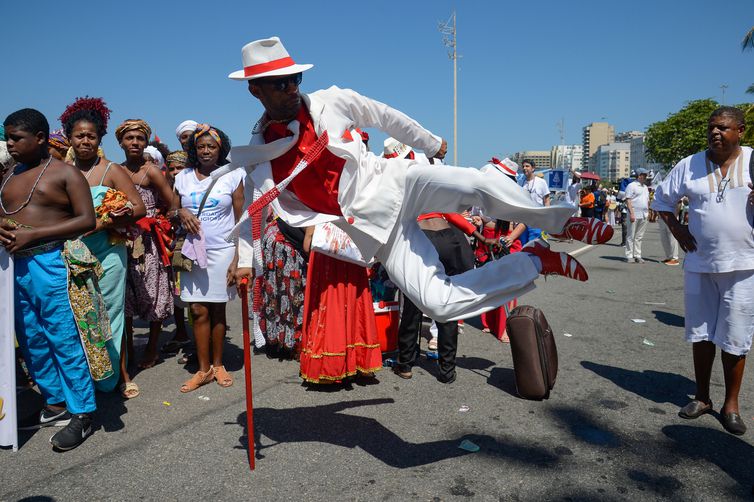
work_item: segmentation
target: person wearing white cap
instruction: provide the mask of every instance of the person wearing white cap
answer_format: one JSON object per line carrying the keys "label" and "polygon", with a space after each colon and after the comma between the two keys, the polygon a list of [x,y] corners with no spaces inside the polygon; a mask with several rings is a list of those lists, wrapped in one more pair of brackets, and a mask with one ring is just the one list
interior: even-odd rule
{"label": "person wearing white cap", "polygon": [[188,145],[189,140],[195,131],[198,124],[195,120],[186,120],[181,122],[176,129],[176,136],[180,143],[184,151],[187,151]]}
{"label": "person wearing white cap", "polygon": [[[496,170],[423,165],[410,160],[383,159],[368,152],[361,142],[340,139],[354,128],[378,128],[405,144],[421,150],[430,158],[444,158],[448,144],[403,113],[348,89],[333,87],[306,95],[299,92],[303,73],[313,65],[295,63],[277,36],[248,43],[242,50],[243,69],[230,73],[229,78],[248,82],[248,90],[266,109],[252,130],[251,145],[232,149],[231,165],[247,167],[247,201],[260,199],[249,213],[269,202],[277,214],[293,226],[307,226],[330,220],[347,232],[367,260],[377,257],[400,288],[422,310],[436,320],[447,321],[480,314],[534,288],[533,282],[540,273],[562,275],[581,280],[588,278],[585,269],[571,256],[551,252],[546,243],[536,242],[523,253],[509,256],[485,267],[449,277],[444,272],[436,251],[415,220],[421,214],[434,211],[456,212],[473,205],[485,207],[491,216],[527,222],[554,234],[562,232],[588,242],[603,242],[612,236],[612,229],[598,221],[571,221],[572,206],[538,207],[515,183]],[[251,237],[243,234],[239,244],[239,279],[262,267],[258,228]],[[248,231],[248,223],[236,228]]]}
{"label": "person wearing white cap", "polygon": [[648,171],[640,167],[637,171],[637,179],[626,186],[625,197],[628,213],[629,223],[627,229],[627,233],[625,250],[626,262],[644,263],[641,253],[642,242],[648,221],[647,220],[649,208],[649,192],[646,184]]}

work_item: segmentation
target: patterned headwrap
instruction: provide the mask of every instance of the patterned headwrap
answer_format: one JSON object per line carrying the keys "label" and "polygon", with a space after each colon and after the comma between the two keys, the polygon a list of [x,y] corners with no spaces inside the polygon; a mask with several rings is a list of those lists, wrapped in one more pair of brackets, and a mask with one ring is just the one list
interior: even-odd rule
{"label": "patterned headwrap", "polygon": [[138,119],[128,119],[119,125],[115,132],[115,135],[118,142],[121,142],[123,136],[128,132],[136,130],[142,132],[146,137],[147,143],[151,136],[151,128],[144,120]]}
{"label": "patterned headwrap", "polygon": [[218,146],[222,146],[222,141],[219,134],[216,129],[212,128],[209,124],[198,124],[194,133],[194,139],[195,143],[202,135],[208,134],[217,142]]}
{"label": "patterned headwrap", "polygon": [[50,132],[48,142],[50,146],[59,150],[67,150],[70,146],[70,144],[64,133],[62,128]]}
{"label": "patterned headwrap", "polygon": [[167,155],[166,162],[167,166],[176,165],[185,167],[188,162],[188,156],[186,152],[182,150],[177,151],[173,151]]}

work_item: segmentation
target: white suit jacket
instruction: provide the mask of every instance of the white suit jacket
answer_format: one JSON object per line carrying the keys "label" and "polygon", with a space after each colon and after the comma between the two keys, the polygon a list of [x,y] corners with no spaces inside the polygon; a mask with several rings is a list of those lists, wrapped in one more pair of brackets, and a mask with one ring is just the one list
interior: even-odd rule
{"label": "white suit jacket", "polygon": [[[441,147],[442,139],[425,129],[417,122],[406,115],[384,104],[361,95],[349,89],[342,89],[334,86],[302,97],[311,115],[318,136],[326,129],[329,136],[328,150],[345,161],[339,185],[338,200],[343,217],[313,212],[292,193],[286,189],[272,204],[274,211],[290,225],[300,227],[331,221],[345,230],[351,237],[366,260],[370,260],[382,244],[386,242],[396,222],[403,200],[406,170],[414,161],[388,160],[370,153],[361,141],[345,141],[341,138],[346,130],[351,131],[356,128],[377,128],[409,146],[423,150],[430,157],[435,155]],[[248,173],[245,184],[246,204],[251,204],[254,186],[264,192],[274,187],[270,162],[266,161],[253,165],[244,164],[244,154],[264,144],[263,134],[252,134],[250,146],[232,150],[230,159],[235,166],[244,166]],[[239,243],[239,267],[262,266],[254,263],[249,220],[240,226]],[[298,124],[295,120],[288,128],[298,132]],[[352,131],[352,136],[358,139],[358,133]]]}

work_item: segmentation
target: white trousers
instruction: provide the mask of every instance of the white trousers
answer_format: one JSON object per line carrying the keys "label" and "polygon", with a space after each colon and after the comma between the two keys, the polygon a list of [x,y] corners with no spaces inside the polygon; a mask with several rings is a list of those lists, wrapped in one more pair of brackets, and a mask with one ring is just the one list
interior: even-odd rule
{"label": "white trousers", "polygon": [[404,198],[400,214],[388,241],[378,250],[376,258],[383,263],[391,279],[402,292],[430,318],[444,322],[475,316],[497,307],[534,289],[533,281],[540,275],[538,268],[526,253],[514,253],[475,269],[457,275],[447,276],[434,247],[421,230],[416,220],[419,215],[430,212],[460,212],[472,206],[482,207],[490,217],[525,223],[552,233],[559,233],[573,213],[573,206],[565,204],[542,207],[531,201],[529,194],[512,180],[493,169],[481,170],[448,166],[414,165],[407,170]]}
{"label": "white trousers", "polygon": [[637,219],[633,222],[631,222],[627,214],[627,231],[625,253],[627,259],[637,259],[641,258],[641,249],[642,241],[648,222],[647,218]]}
{"label": "white trousers", "polygon": [[666,259],[673,259],[678,260],[679,256],[679,246],[678,242],[672,234],[668,226],[662,221],[659,222],[661,243],[663,248]]}

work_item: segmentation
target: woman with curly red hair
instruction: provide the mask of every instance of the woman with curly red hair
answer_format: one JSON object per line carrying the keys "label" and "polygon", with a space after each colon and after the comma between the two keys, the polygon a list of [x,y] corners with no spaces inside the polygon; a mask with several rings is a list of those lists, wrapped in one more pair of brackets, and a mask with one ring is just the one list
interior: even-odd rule
{"label": "woman with curly red hair", "polygon": [[98,151],[102,138],[106,133],[110,112],[102,98],[79,98],[64,111],[60,118],[74,154],[74,164],[88,181],[97,216],[96,228],[82,240],[102,264],[105,273],[98,281],[111,324],[112,339],[107,348],[115,372],[110,378],[95,382],[95,388],[110,393],[120,381],[120,393],[128,399],[138,396],[139,389],[131,380],[127,368],[127,359],[124,354],[125,342],[125,314],[126,250],[124,238],[118,237],[117,230],[125,228],[147,213],[141,198],[121,166],[99,156]]}

